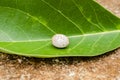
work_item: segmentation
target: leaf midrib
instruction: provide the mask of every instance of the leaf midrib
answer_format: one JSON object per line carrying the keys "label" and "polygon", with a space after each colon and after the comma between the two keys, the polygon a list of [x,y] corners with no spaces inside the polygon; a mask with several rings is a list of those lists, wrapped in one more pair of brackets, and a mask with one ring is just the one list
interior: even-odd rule
{"label": "leaf midrib", "polygon": [[[120,30],[116,30],[112,31],[102,32],[89,34],[78,35],[68,36],[69,39],[78,38],[88,36],[94,36],[107,34],[112,33],[120,33]],[[40,42],[47,41],[51,41],[53,39],[47,38],[46,39],[32,40],[28,40],[14,41],[5,41],[6,42],[16,43],[16,42],[20,43],[27,42]],[[3,41],[1,41],[0,42],[5,42]]]}

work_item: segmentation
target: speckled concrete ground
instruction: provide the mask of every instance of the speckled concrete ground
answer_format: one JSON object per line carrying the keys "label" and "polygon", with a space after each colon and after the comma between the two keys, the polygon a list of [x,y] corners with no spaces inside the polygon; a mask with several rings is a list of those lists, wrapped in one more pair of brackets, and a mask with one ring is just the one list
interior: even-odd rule
{"label": "speckled concrete ground", "polygon": [[[30,58],[13,55],[11,55],[0,53],[0,80],[120,80],[120,49],[118,49],[113,51],[97,57],[86,58],[80,57],[59,58],[44,59]],[[96,0],[99,2],[118,16],[120,16],[120,0]]]}

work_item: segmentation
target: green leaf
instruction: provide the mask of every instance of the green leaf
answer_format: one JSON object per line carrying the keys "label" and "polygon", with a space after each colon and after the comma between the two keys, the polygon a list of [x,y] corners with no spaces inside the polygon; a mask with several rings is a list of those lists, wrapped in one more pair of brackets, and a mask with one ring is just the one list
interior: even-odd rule
{"label": "green leaf", "polygon": [[[27,56],[40,57],[51,57],[72,56],[96,56],[115,49],[119,47],[120,47],[120,18],[117,17],[105,9],[101,6],[94,0],[0,0],[0,51],[15,54]],[[55,48],[51,43],[51,39],[54,34],[63,34],[68,36],[70,40],[70,44],[67,48],[61,49]]]}

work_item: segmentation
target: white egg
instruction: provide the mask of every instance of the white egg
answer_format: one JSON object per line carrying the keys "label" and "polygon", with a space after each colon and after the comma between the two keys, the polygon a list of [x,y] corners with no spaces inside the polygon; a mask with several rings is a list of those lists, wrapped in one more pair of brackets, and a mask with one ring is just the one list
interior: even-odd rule
{"label": "white egg", "polygon": [[69,45],[69,41],[68,37],[62,34],[57,34],[53,36],[52,39],[52,43],[55,47],[60,48],[64,48],[68,46]]}

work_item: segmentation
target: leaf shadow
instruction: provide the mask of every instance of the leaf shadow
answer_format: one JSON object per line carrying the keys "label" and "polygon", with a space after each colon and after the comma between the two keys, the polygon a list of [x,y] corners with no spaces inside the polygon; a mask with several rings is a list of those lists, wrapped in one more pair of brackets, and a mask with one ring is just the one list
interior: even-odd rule
{"label": "leaf shadow", "polygon": [[51,58],[41,58],[27,57],[15,55],[6,54],[4,53],[0,53],[0,61],[2,61],[6,63],[15,64],[19,64],[20,66],[24,66],[22,65],[27,66],[34,65],[35,68],[37,68],[37,67],[45,65],[52,66],[57,64],[58,65],[71,65],[83,62],[92,62],[90,61],[95,62],[96,62],[100,60],[102,58],[109,57],[111,55],[115,54],[115,51],[118,49],[111,51],[107,53],[97,56],[91,57],[65,57]]}

